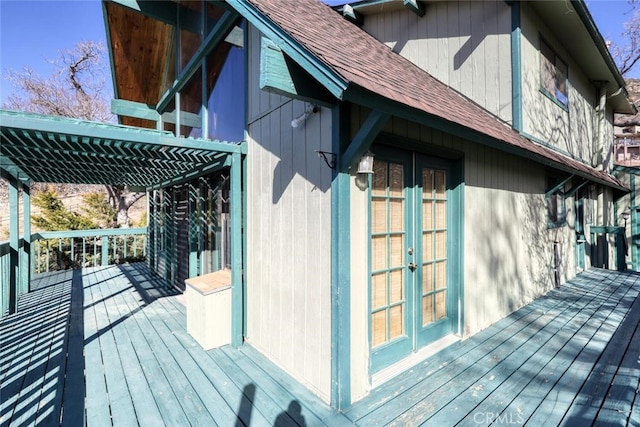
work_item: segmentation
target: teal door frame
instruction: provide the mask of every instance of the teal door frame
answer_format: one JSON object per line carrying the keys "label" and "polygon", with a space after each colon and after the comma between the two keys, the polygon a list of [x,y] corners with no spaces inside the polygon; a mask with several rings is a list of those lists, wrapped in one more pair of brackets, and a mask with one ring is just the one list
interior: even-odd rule
{"label": "teal door frame", "polygon": [[[373,329],[371,320],[372,298],[368,301],[369,322],[370,374],[374,373],[398,361],[434,341],[451,333],[462,335],[463,315],[463,257],[464,189],[462,160],[446,160],[416,152],[399,150],[377,145],[373,150],[377,159],[406,165],[404,173],[405,182],[404,195],[405,205],[404,216],[406,237],[403,247],[406,310],[404,314],[405,326],[405,335],[380,346],[377,350],[372,347]],[[422,187],[421,176],[423,168],[445,170],[447,174],[447,269],[447,289],[446,318],[437,320],[422,328],[422,264],[423,260],[422,245],[422,203]],[[371,293],[372,287],[371,244],[369,250],[368,286]],[[372,236],[371,223],[371,201],[369,207],[369,236]],[[411,261],[418,267],[412,272],[408,266]],[[368,198],[372,201],[371,185]],[[413,248],[413,255],[409,255],[409,248]]]}

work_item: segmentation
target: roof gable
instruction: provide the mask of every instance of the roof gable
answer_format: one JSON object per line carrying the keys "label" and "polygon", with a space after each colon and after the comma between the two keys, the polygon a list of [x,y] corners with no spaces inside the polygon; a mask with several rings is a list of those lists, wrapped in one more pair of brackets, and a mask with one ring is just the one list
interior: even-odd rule
{"label": "roof gable", "polygon": [[399,55],[360,28],[345,20],[331,8],[317,0],[227,0],[231,5],[251,23],[273,40],[283,51],[303,67],[339,99],[359,103],[374,109],[393,113],[418,122],[439,123],[442,128],[478,142],[496,144],[502,149],[531,158],[541,163],[574,173],[617,188],[625,188],[610,175],[529,140],[518,133],[510,126],[442,83],[407,59]]}

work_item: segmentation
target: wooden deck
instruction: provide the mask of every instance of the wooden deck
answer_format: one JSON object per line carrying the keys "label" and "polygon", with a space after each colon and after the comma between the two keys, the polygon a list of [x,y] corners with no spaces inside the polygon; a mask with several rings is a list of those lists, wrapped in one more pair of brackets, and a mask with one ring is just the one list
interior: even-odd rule
{"label": "wooden deck", "polygon": [[450,347],[380,387],[342,414],[334,411],[249,346],[204,351],[186,332],[185,309],[178,294],[164,288],[143,263],[54,273],[33,280],[34,291],[22,297],[18,314],[3,318],[0,327],[0,425],[118,425],[218,425],[227,426],[416,425],[423,424],[436,426],[505,424],[552,425],[640,425],[640,399],[638,395],[640,376],[640,274],[591,270],[476,335]]}
{"label": "wooden deck", "polygon": [[640,425],[640,399],[638,395],[640,376],[640,274],[591,270],[468,339],[452,346],[380,387],[345,413],[360,426],[390,425],[403,426],[425,424],[429,426],[476,425],[586,426],[593,425]]}
{"label": "wooden deck", "polygon": [[21,297],[19,314],[3,318],[1,326],[1,398],[0,426],[22,426],[31,425],[48,426],[67,425],[114,426],[186,426],[190,425],[223,426],[288,426],[337,424],[347,420],[247,345],[236,351],[229,347],[204,352],[186,331],[185,307],[181,302],[182,296],[164,287],[142,263],[62,272],[44,275],[32,281],[35,291]]}

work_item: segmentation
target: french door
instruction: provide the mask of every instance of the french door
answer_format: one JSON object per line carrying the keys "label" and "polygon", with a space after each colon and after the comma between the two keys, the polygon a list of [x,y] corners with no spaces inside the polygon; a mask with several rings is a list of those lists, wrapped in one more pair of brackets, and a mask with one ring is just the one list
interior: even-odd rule
{"label": "french door", "polygon": [[370,326],[371,372],[375,372],[407,356],[412,352],[456,330],[459,309],[456,256],[458,230],[457,209],[456,183],[451,162],[436,160],[419,154],[394,151],[394,152],[376,154],[370,195],[371,249],[369,306]]}

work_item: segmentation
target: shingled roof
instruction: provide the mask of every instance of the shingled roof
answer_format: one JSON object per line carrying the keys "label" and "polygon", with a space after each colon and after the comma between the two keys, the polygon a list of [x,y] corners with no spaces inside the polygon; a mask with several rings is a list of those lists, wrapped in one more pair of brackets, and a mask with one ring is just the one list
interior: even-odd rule
{"label": "shingled roof", "polygon": [[[530,158],[547,165],[626,191],[626,187],[611,175],[534,142],[522,136],[510,126],[447,86],[358,27],[350,23],[328,6],[317,0],[247,0],[243,3],[251,5],[259,15],[265,17],[280,30],[284,31],[297,45],[295,49],[302,48],[325,66],[327,71],[344,84],[344,92],[336,95],[342,100],[363,99],[355,94],[365,91],[413,111],[410,117],[415,117],[415,112],[419,112],[453,126],[467,129],[481,141],[489,137],[503,149]],[[287,54],[287,42],[281,40],[277,42]],[[368,106],[375,109],[385,108],[379,104]]]}

